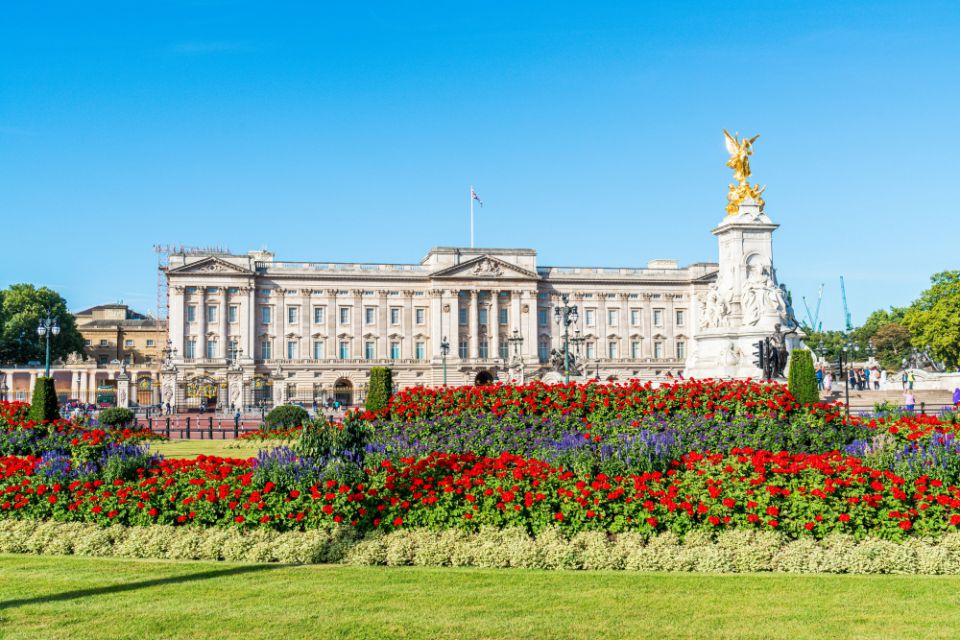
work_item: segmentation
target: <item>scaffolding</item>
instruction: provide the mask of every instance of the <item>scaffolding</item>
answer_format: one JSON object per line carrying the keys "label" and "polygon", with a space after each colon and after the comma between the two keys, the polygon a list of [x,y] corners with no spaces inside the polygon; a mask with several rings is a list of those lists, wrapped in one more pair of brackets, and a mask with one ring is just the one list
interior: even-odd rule
{"label": "scaffolding", "polygon": [[229,249],[218,246],[205,246],[166,245],[154,244],[154,250],[157,256],[157,318],[161,320],[167,319],[169,303],[169,294],[167,282],[167,272],[169,265],[169,259],[171,255],[217,255],[222,256],[231,254]]}

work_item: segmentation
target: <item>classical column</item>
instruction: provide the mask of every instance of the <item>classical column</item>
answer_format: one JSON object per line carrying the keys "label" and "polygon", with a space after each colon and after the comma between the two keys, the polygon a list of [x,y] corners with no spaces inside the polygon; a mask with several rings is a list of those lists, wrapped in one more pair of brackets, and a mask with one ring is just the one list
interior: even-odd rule
{"label": "classical column", "polygon": [[325,325],[324,329],[326,334],[325,355],[329,358],[333,359],[339,357],[339,348],[337,334],[338,313],[337,289],[328,289],[327,292],[328,299],[327,310],[325,314]]}
{"label": "classical column", "polygon": [[276,291],[277,295],[274,310],[274,314],[273,318],[274,322],[275,332],[278,342],[273,345],[273,358],[285,359],[287,355],[286,341],[287,327],[286,302],[286,292],[283,287],[279,287]]}
{"label": "classical column", "polygon": [[312,357],[311,348],[310,332],[312,308],[312,289],[300,289],[301,298],[300,319],[300,338],[299,357],[302,359],[308,359]]}
{"label": "classical column", "polygon": [[243,358],[248,359],[256,359],[255,348],[255,287],[246,286],[240,288],[240,293],[245,294],[238,311],[240,324],[240,337],[238,341],[238,346],[244,350]]}
{"label": "classical column", "polygon": [[440,348],[441,341],[444,336],[443,307],[443,289],[434,289],[430,291],[430,317],[427,332],[430,338],[430,350],[431,358],[440,358],[442,355]]}
{"label": "classical column", "polygon": [[350,342],[351,356],[354,358],[362,357],[362,329],[363,301],[362,299],[363,289],[352,289],[353,299],[353,308],[351,318],[351,334]]}
{"label": "classical column", "polygon": [[228,307],[230,298],[228,288],[225,286],[220,288],[220,294],[221,304],[218,315],[218,319],[220,324],[220,357],[226,357],[229,335],[229,321]]}
{"label": "classical column", "polygon": [[526,328],[524,332],[524,341],[523,345],[526,356],[531,359],[536,359],[539,340],[537,322],[537,298],[536,291],[523,290],[521,294],[521,316]]}
{"label": "classical column", "polygon": [[469,339],[469,350],[468,354],[470,358],[479,358],[479,353],[478,294],[477,290],[470,290],[468,317]]}
{"label": "classical column", "polygon": [[454,358],[460,358],[460,352],[459,348],[460,340],[459,315],[460,295],[460,291],[455,289],[447,290],[448,295],[452,298],[448,302],[449,308],[447,312],[448,318],[447,325],[445,330],[450,346],[450,356]]}
{"label": "classical column", "polygon": [[403,338],[401,341],[401,358],[410,359],[414,357],[414,337],[413,297],[415,292],[412,290],[403,290],[404,306],[401,319],[401,330]]}
{"label": "classical column", "polygon": [[32,402],[32,395],[35,388],[38,375],[37,371],[33,370],[30,373],[29,387],[28,392],[25,396],[28,398],[28,402]]}
{"label": "classical column", "polygon": [[499,318],[499,290],[493,290],[490,292],[491,298],[490,308],[488,312],[488,320],[487,333],[490,340],[489,348],[490,350],[490,357],[493,359],[499,359],[500,355],[500,341]]}
{"label": "classical column", "polygon": [[168,332],[172,345],[177,351],[178,358],[184,357],[185,353],[185,323],[184,304],[185,286],[177,285],[169,288],[170,301],[168,317]]}
{"label": "classical column", "polygon": [[195,358],[205,358],[207,353],[206,348],[207,333],[206,314],[206,286],[201,286],[197,288],[199,292],[198,315],[198,334],[197,347],[200,353],[195,353]]}
{"label": "classical column", "polygon": [[509,292],[510,298],[510,315],[509,319],[510,323],[507,328],[510,335],[514,329],[518,330],[524,339],[524,343],[531,339],[522,323],[521,306],[520,292],[517,290],[512,290]]}
{"label": "classical column", "polygon": [[388,290],[378,290],[378,307],[376,311],[377,323],[376,332],[378,336],[378,341],[376,357],[383,359],[389,358],[389,342],[388,335],[389,309]]}
{"label": "classical column", "polygon": [[599,336],[597,347],[598,349],[597,357],[600,359],[606,359],[608,356],[608,338],[609,328],[607,322],[607,292],[601,291],[599,294],[597,327]]}

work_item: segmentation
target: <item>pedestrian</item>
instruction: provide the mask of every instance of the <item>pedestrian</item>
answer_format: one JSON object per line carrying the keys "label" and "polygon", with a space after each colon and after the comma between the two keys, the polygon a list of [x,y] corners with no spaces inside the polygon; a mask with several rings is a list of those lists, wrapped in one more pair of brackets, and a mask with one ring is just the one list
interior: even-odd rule
{"label": "pedestrian", "polygon": [[909,390],[913,390],[914,388],[915,379],[915,375],[913,371],[909,371],[907,378],[908,386]]}
{"label": "pedestrian", "polygon": [[960,410],[960,387],[956,387],[953,393],[952,399],[955,410]]}
{"label": "pedestrian", "polygon": [[239,409],[235,410],[234,418],[235,430],[239,430],[240,425],[241,413]]}
{"label": "pedestrian", "polygon": [[828,373],[824,377],[823,383],[824,389],[828,394],[832,392],[833,377],[832,373]]}
{"label": "pedestrian", "polygon": [[816,377],[818,389],[822,391],[824,388],[824,373],[822,367],[818,367],[816,371]]}
{"label": "pedestrian", "polygon": [[913,413],[915,405],[915,397],[912,390],[908,390],[904,395],[904,403],[906,411]]}
{"label": "pedestrian", "polygon": [[871,378],[873,381],[874,386],[874,390],[879,390],[880,388],[881,371],[876,367],[874,367],[873,372]]}

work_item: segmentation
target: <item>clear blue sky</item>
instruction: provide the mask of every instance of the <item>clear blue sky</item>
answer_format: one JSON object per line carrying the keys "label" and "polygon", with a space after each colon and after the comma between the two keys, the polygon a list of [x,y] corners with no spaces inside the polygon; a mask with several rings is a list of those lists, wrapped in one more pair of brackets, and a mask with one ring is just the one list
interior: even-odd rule
{"label": "clear blue sky", "polygon": [[823,312],[827,327],[842,323],[838,277],[844,273],[855,323],[875,308],[910,303],[935,271],[957,267],[960,150],[960,2],[776,2],[472,3],[242,3],[210,1],[155,3],[3,2],[0,15],[0,286],[27,280],[59,289],[74,309],[121,299],[144,311],[155,308],[155,243],[220,244],[239,252],[266,246],[284,260],[416,262],[431,246],[468,243],[468,188],[472,182],[485,202],[477,221],[477,245],[534,247],[542,265],[643,266],[650,258],[673,257],[684,263],[717,259],[712,227],[722,219],[729,173],[720,129],[761,134],[752,163],[756,181],[766,184],[767,213],[782,226],[775,238],[775,266],[796,297],[814,297],[819,282],[827,283]]}

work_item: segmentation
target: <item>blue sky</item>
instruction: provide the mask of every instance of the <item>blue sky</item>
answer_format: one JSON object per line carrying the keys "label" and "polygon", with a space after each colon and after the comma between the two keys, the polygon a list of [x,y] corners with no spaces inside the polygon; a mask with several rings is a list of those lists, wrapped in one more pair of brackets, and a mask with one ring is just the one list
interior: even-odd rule
{"label": "blue sky", "polygon": [[651,258],[672,257],[684,263],[717,259],[711,228],[722,219],[728,181],[721,129],[760,134],[752,164],[756,181],[767,185],[767,213],[782,226],[775,238],[775,264],[798,304],[826,282],[823,316],[828,328],[842,323],[838,276],[843,274],[855,323],[878,307],[907,304],[926,286],[930,273],[957,266],[958,170],[960,166],[960,2],[748,2],[500,3],[241,3],[209,1],[155,3],[1,3],[0,20],[0,286],[27,280],[59,289],[74,309],[121,299],[144,311],[156,308],[154,243],[226,246],[236,252],[265,247],[290,260],[415,262],[432,246],[468,243],[468,188],[472,182],[485,202],[476,225],[477,246],[533,246],[542,265],[643,266]]}

